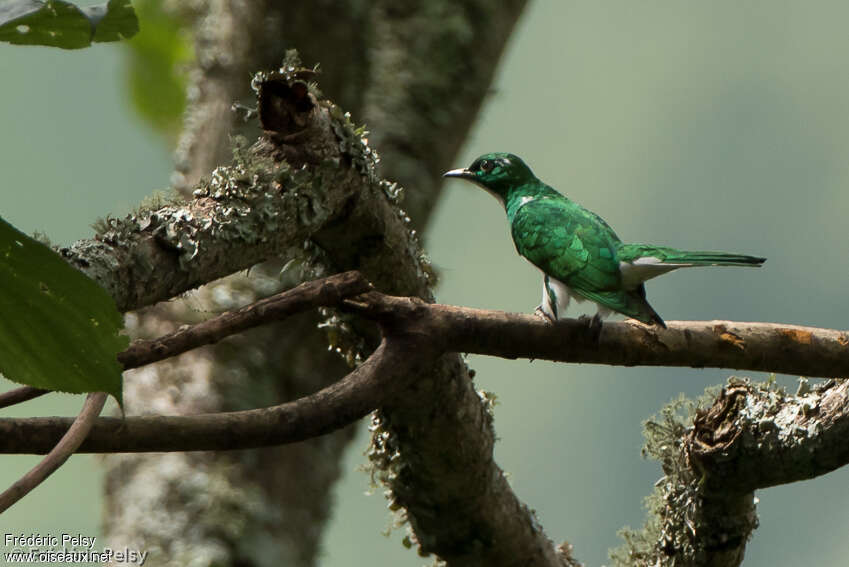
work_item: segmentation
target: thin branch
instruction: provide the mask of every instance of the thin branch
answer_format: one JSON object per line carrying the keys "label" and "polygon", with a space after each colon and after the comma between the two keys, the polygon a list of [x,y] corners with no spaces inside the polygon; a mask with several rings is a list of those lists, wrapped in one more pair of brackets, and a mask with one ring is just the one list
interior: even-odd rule
{"label": "thin branch", "polygon": [[32,469],[0,495],[0,514],[6,510],[40,484],[66,461],[77,449],[85,439],[103,408],[107,398],[107,393],[98,392],[89,394],[80,413],[70,426],[67,431],[44,458]]}
{"label": "thin branch", "polygon": [[0,408],[3,408],[18,404],[41,396],[49,392],[51,390],[45,390],[28,386],[23,386],[0,394]]}
{"label": "thin branch", "polygon": [[169,358],[198,347],[215,343],[228,336],[316,307],[337,305],[345,298],[365,292],[371,288],[371,284],[358,272],[352,271],[301,284],[292,289],[258,301],[233,312],[228,312],[197,324],[156,339],[134,341],[128,349],[118,355],[118,359],[127,370]]}

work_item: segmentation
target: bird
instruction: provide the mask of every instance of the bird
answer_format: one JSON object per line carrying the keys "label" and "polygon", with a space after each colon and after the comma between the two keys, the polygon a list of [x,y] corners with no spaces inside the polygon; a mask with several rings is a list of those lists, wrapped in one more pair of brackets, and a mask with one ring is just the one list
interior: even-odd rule
{"label": "bird", "polygon": [[665,322],[647,301],[644,282],[678,268],[704,266],[762,266],[766,258],[726,252],[680,250],[670,247],[636,243],[624,243],[601,217],[568,198],[536,177],[522,159],[512,153],[487,153],[477,158],[467,168],[453,169],[444,173],[444,177],[462,179],[475,183],[499,200],[506,212],[516,250],[523,257],[543,272],[543,287],[542,300],[535,312],[551,321],[563,318],[571,299],[595,302],[599,308],[589,325],[600,329],[601,319],[616,312],[646,324],[666,328]]}

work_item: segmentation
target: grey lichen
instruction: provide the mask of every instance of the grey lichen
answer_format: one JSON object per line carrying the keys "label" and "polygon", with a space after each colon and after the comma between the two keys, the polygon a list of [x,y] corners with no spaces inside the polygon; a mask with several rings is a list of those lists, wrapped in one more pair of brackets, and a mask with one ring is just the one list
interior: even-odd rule
{"label": "grey lichen", "polygon": [[350,314],[341,313],[337,310],[328,308],[322,308],[318,310],[322,320],[318,326],[325,332],[328,343],[328,350],[337,353],[346,363],[351,368],[358,366],[362,363],[367,354],[367,340],[352,326],[353,318]]}
{"label": "grey lichen", "polygon": [[371,436],[370,443],[364,454],[369,462],[361,468],[369,475],[372,493],[380,487],[384,487],[383,494],[387,501],[387,508],[391,514],[387,527],[384,531],[384,535],[388,537],[394,530],[406,526],[407,530],[401,542],[405,548],[419,547],[415,534],[409,525],[408,518],[403,507],[395,498],[390,486],[401,474],[404,463],[402,456],[393,432],[387,425],[380,411],[376,411],[371,414],[369,429]]}
{"label": "grey lichen", "polygon": [[[81,241],[61,251],[64,256],[112,292],[121,308],[128,309],[175,295],[199,284],[239,270],[278,254],[322,228],[333,218],[345,213],[345,207],[353,193],[373,186],[369,193],[376,194],[379,183],[370,174],[364,180],[353,165],[344,166],[339,155],[295,167],[279,157],[274,145],[263,139],[248,148],[243,140],[235,139],[233,164],[216,168],[211,176],[198,184],[190,201],[169,200],[161,207],[143,207],[122,219],[107,218],[98,223],[98,234],[93,241]],[[162,268],[162,262],[176,261],[176,270],[168,269],[168,276],[150,282],[155,267]],[[367,170],[374,171],[368,154],[361,152],[351,163],[369,164]],[[116,276],[125,277],[125,281],[115,281]],[[411,247],[419,254],[417,243]]]}
{"label": "grey lichen", "polygon": [[684,441],[687,431],[691,429],[696,410],[712,401],[716,393],[716,388],[709,388],[702,397],[695,401],[682,396],[672,401],[644,423],[645,446],[642,451],[643,455],[661,462],[664,475],[656,484],[653,492],[643,501],[647,511],[647,519],[641,530],[622,529],[619,534],[625,541],[625,545],[610,551],[610,557],[614,564],[620,567],[644,567],[666,565],[692,565],[702,550],[698,549],[696,533],[701,504],[699,475],[689,465],[684,450]]}

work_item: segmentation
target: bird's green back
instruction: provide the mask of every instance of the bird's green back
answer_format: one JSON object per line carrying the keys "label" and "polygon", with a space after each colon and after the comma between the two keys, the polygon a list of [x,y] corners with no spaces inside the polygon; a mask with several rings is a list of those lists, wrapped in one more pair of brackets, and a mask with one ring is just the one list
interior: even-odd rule
{"label": "bird's green back", "polygon": [[538,187],[519,188],[510,194],[505,204],[514,242],[518,252],[543,271],[577,291],[585,290],[606,291],[620,289],[621,279],[616,251],[620,239],[604,220],[545,185],[537,181]]}

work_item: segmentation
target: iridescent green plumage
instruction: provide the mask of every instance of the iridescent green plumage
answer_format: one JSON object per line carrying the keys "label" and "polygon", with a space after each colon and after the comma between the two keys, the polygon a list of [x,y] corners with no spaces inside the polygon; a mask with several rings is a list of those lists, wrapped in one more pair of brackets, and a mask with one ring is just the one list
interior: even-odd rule
{"label": "iridescent green plumage", "polygon": [[757,257],[719,252],[685,251],[667,247],[623,243],[607,223],[597,215],[567,198],[535,177],[526,164],[514,154],[493,153],[480,156],[469,168],[449,171],[444,175],[473,181],[498,198],[504,205],[517,251],[545,274],[542,310],[550,317],[558,318],[568,303],[569,297],[593,300],[602,308],[618,312],[648,324],[665,325],[646,300],[643,281],[681,267],[712,265],[760,265],[766,260]]}

